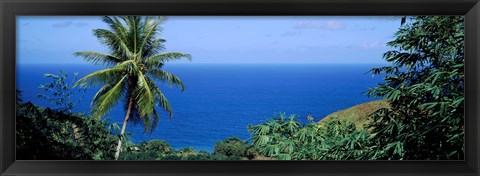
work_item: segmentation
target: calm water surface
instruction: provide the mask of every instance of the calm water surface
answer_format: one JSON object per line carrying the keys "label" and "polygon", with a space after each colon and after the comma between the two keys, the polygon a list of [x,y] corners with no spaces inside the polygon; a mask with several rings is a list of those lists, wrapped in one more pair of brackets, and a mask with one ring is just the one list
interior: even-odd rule
{"label": "calm water surface", "polygon": [[[367,73],[370,69],[380,65],[356,64],[312,64],[308,65],[296,64],[291,65],[261,64],[168,64],[164,69],[178,76],[184,82],[185,88],[184,93],[178,88],[158,83],[169,101],[173,111],[173,119],[169,121],[169,114],[164,112],[160,113],[161,119],[157,129],[151,134],[145,134],[141,125],[127,125],[127,131],[131,133],[131,140],[137,143],[144,140],[158,139],[165,140],[176,149],[193,146],[197,151],[201,150],[212,151],[215,143],[231,136],[237,136],[243,139],[249,139],[249,134],[246,127],[250,124],[258,124],[281,112],[288,114],[295,114],[300,122],[307,122],[307,115],[312,115],[317,121],[330,113],[372,100],[361,93],[375,86],[382,79]],[[45,107],[55,107],[43,99],[37,99],[37,95],[45,92],[38,86],[51,81],[47,78],[42,77],[44,73],[58,74],[60,69],[69,73],[70,78],[77,71],[80,77],[103,67],[88,65],[47,65],[43,64],[37,65],[26,64],[17,66],[17,88],[23,91],[23,99]],[[90,102],[99,87],[88,90],[82,103],[74,108],[75,112],[90,112]],[[107,115],[111,122],[122,123],[125,113],[120,103]]]}

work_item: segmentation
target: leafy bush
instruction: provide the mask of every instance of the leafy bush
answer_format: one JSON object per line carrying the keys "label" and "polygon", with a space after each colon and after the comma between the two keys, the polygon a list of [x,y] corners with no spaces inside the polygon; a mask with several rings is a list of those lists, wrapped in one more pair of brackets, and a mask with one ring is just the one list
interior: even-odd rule
{"label": "leafy bush", "polygon": [[194,148],[190,147],[185,147],[180,149],[176,152],[176,153],[184,155],[193,154],[195,154],[196,153]]}
{"label": "leafy bush", "polygon": [[121,160],[157,160],[160,156],[160,154],[158,152],[154,151],[145,150],[143,151],[132,151],[124,152],[120,157]]}
{"label": "leafy bush", "polygon": [[165,141],[159,140],[151,140],[147,142],[143,142],[139,145],[141,146],[140,150],[145,150],[158,152],[156,153],[160,154],[168,154],[173,152],[173,150],[169,144]]}
{"label": "leafy bush", "polygon": [[[30,160],[40,159],[43,160],[57,159],[68,160],[72,159],[93,160],[104,160],[113,159],[114,149],[118,137],[110,132],[119,127],[109,124],[105,121],[100,121],[90,116],[69,114],[47,108],[46,109],[40,108],[30,103],[17,105],[16,114],[16,147],[17,159]],[[73,136],[73,131],[71,127],[72,123],[77,124],[78,132],[78,138]]]}
{"label": "leafy bush", "polygon": [[218,142],[215,144],[214,153],[214,154],[218,154],[228,156],[235,156],[244,157],[246,153],[246,150],[248,146],[248,144],[237,137],[232,137],[228,138],[223,141]]}
{"label": "leafy bush", "polygon": [[249,126],[249,131],[252,135],[251,142],[255,147],[259,149],[261,155],[274,159],[285,160],[338,160],[365,159],[369,156],[367,152],[369,151],[368,144],[368,139],[370,135],[367,131],[360,129],[356,129],[355,124],[351,122],[338,121],[333,118],[327,121],[320,123],[314,123],[312,122],[302,125],[297,122],[294,115],[289,116],[287,120],[284,114],[280,114],[279,117],[273,119],[258,125]]}
{"label": "leafy bush", "polygon": [[[54,105],[57,109],[41,108],[31,103],[22,104],[21,93],[20,89],[16,91],[17,106],[16,113],[16,123],[17,159],[88,159],[101,160],[112,159],[113,147],[118,137],[112,133],[119,126],[108,124],[105,120],[101,121],[85,114],[72,114],[73,107],[80,102],[85,93],[85,89],[81,88],[76,89],[72,87],[72,83],[76,81],[77,73],[75,73],[69,85],[68,80],[68,73],[60,71],[60,75],[49,74],[45,74],[45,77],[52,78],[51,82],[40,85],[40,88],[45,90],[46,94],[37,95],[41,98],[45,98]],[[80,97],[74,102],[73,94],[80,94]]]}
{"label": "leafy bush", "polygon": [[[203,150],[196,152],[192,147],[188,147],[182,148],[177,151],[173,150],[167,142],[159,140],[153,140],[149,141],[144,141],[137,145],[127,145],[129,150],[126,150],[120,159],[125,160],[239,160],[243,159],[242,156],[227,156],[218,153],[216,154],[209,153]],[[237,141],[237,139],[233,139],[233,141]]]}
{"label": "leafy bush", "polygon": [[376,134],[373,145],[380,147],[384,152],[379,153],[374,159],[392,159],[413,160],[464,159],[464,48],[464,21],[463,16],[422,16],[413,18],[413,22],[403,25],[395,35],[395,39],[387,44],[395,49],[385,53],[384,57],[392,66],[371,69],[371,73],[386,75],[383,82],[375,88],[368,91],[368,95],[385,98],[389,101],[392,107],[390,109],[384,108],[377,111],[371,115],[373,122],[370,126],[371,131]]}

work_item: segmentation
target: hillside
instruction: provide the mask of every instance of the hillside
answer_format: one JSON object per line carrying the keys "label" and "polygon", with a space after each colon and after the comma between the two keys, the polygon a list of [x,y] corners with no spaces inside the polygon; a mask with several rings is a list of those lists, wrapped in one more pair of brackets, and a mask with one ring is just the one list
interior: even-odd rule
{"label": "hillside", "polygon": [[390,108],[389,103],[385,100],[378,100],[376,101],[375,101],[364,103],[342,110],[332,113],[326,116],[326,117],[319,121],[319,123],[335,118],[339,120],[345,120],[350,121],[355,123],[357,128],[363,128],[363,124],[367,123],[369,121],[368,116],[368,115],[381,108]]}

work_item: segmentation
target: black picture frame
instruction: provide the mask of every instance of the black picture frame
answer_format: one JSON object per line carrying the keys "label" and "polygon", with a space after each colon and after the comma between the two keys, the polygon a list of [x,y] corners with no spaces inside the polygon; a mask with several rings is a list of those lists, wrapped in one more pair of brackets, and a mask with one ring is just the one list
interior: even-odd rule
{"label": "black picture frame", "polygon": [[[479,71],[480,65],[478,61],[480,57],[480,5],[479,0],[154,0],[23,0],[0,0],[0,24],[1,28],[0,35],[1,42],[0,53],[0,167],[1,176],[38,175],[219,175],[270,175],[274,176],[291,175],[401,175],[470,176],[479,175],[480,163],[479,116]],[[29,161],[15,160],[15,60],[16,49],[15,20],[16,15],[249,15],[399,15],[465,15],[465,68],[466,73],[465,142],[465,160],[461,161]]]}

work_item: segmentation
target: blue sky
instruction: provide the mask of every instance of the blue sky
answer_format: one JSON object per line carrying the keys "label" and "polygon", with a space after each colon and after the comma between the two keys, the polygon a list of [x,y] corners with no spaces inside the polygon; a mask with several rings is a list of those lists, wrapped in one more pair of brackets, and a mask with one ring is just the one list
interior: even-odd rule
{"label": "blue sky", "polygon": [[[399,18],[386,16],[378,17],[345,17],[323,16],[279,16],[263,17],[247,16],[242,17],[236,16],[169,16],[163,26],[164,32],[157,37],[166,39],[166,52],[175,51],[192,54],[192,62],[180,61],[176,63],[335,63],[386,63],[382,58],[383,53],[391,48],[386,47],[385,43],[393,39],[393,35],[400,26]],[[73,56],[73,52],[89,50],[109,53],[105,46],[102,46],[92,34],[92,29],[107,28],[100,18],[95,16],[17,16],[17,63],[21,64],[38,63],[50,64],[55,63],[86,63],[81,58]]]}

